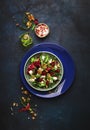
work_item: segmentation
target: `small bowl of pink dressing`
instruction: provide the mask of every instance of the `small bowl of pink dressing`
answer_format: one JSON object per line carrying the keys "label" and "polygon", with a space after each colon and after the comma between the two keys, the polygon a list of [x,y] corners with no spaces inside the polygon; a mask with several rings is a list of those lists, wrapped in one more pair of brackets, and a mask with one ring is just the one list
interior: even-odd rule
{"label": "small bowl of pink dressing", "polygon": [[36,25],[35,29],[35,33],[38,37],[42,38],[46,37],[49,33],[50,31],[48,25],[44,23],[38,23],[40,24]]}

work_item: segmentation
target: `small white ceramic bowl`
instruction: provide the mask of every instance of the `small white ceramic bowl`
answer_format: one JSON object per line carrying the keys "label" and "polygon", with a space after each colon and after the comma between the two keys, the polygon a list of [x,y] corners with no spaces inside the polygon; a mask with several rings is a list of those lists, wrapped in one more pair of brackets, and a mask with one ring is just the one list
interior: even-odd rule
{"label": "small white ceramic bowl", "polygon": [[36,25],[35,29],[35,33],[39,38],[43,38],[47,36],[49,34],[50,30],[47,24],[43,23],[38,23],[40,24]]}

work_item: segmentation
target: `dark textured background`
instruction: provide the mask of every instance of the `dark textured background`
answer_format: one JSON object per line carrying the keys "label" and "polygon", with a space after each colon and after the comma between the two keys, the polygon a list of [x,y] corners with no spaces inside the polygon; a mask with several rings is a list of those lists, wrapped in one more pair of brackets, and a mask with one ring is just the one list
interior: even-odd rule
{"label": "dark textured background", "polygon": [[[0,130],[90,130],[90,72],[90,8],[90,0],[46,0],[48,1],[42,0],[2,0],[0,3],[0,61]],[[10,106],[11,102],[18,100],[18,96],[21,96],[20,85],[22,85],[20,78],[19,69],[22,58],[24,56],[28,49],[24,49],[18,42],[18,36],[24,32],[18,29],[13,21],[12,16],[16,16],[19,21],[25,11],[29,11],[35,15],[39,20],[41,22],[46,22],[49,26],[51,31],[49,36],[44,39],[40,39],[36,37],[33,33],[31,34],[34,38],[34,45],[44,41],[55,41],[59,42],[62,46],[66,48],[73,58],[76,66],[76,76],[73,84],[71,88],[63,95],[53,99],[45,99],[39,98],[33,95],[32,96],[33,103],[38,105],[37,109],[38,111],[38,117],[35,121],[27,119],[28,115],[27,113],[16,114],[15,116],[10,116]]]}

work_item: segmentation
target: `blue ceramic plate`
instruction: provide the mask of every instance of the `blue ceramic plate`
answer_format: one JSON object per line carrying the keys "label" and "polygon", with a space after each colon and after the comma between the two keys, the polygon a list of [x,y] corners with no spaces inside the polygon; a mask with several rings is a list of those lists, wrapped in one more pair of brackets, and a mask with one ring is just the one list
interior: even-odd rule
{"label": "blue ceramic plate", "polygon": [[[45,43],[41,43],[37,45],[36,45],[29,50],[25,55],[22,60],[20,68],[20,75],[23,83],[28,90],[33,94],[40,97],[45,98],[51,98],[56,97],[64,93],[68,90],[72,83],[74,79],[75,73],[75,68],[74,63],[69,53],[61,46],[56,43],[48,42],[43,42]],[[24,66],[28,58],[33,54],[38,52],[40,51],[47,51],[52,53],[56,55],[61,61],[63,65],[64,69],[64,73],[63,78],[59,85],[54,89],[47,92],[41,92],[36,90],[31,87],[30,86],[27,82],[24,76]]]}

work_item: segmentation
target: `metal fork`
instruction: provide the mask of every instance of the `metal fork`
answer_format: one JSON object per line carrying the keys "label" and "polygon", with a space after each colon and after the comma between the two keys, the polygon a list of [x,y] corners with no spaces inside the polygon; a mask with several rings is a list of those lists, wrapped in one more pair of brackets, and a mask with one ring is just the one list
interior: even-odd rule
{"label": "metal fork", "polygon": [[36,94],[37,96],[45,98],[50,98],[58,96],[62,93],[61,92],[66,80],[64,79],[62,83],[51,93],[42,95],[43,94]]}

